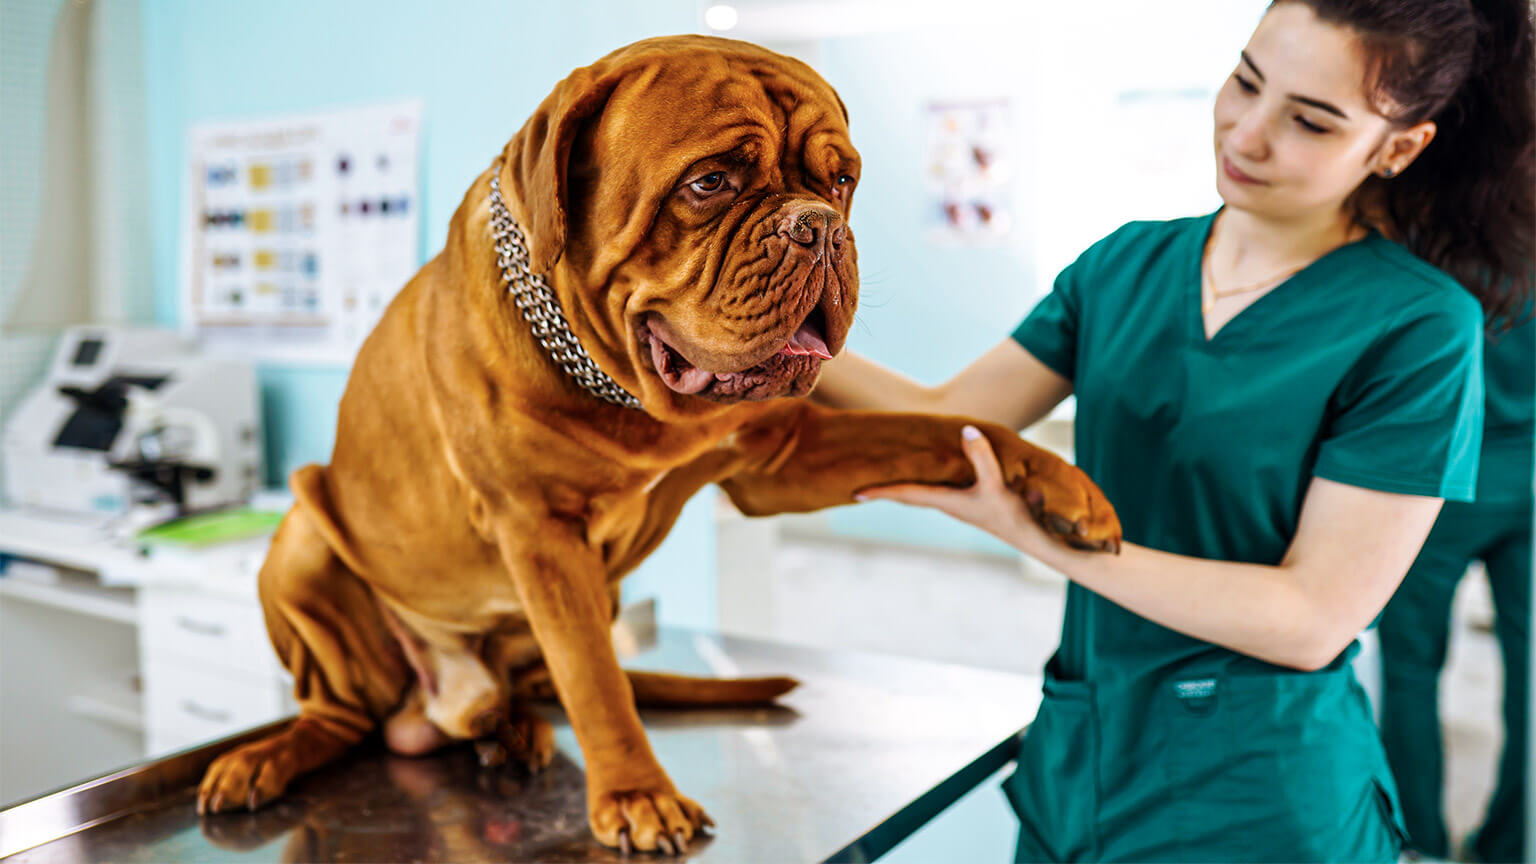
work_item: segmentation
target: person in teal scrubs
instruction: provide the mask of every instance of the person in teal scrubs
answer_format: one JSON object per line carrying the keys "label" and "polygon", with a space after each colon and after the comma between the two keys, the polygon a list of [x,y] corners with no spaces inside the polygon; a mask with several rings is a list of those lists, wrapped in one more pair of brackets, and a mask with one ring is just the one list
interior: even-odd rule
{"label": "person in teal scrubs", "polygon": [[1495,604],[1495,631],[1503,660],[1503,712],[1504,746],[1495,789],[1480,827],[1466,846],[1475,860],[1489,862],[1525,861],[1525,787],[1530,638],[1533,501],[1533,450],[1536,446],[1536,328],[1527,309],[1514,327],[1485,341],[1485,432],[1475,502],[1445,504],[1421,552],[1379,621],[1383,677],[1381,727],[1386,753],[1399,785],[1412,848],[1421,855],[1446,859],[1451,851],[1443,814],[1443,760],[1439,718],[1438,678],[1446,658],[1450,609],[1455,589],[1472,560],[1483,561]]}
{"label": "person in teal scrubs", "polygon": [[1077,551],[1049,538],[1003,484],[991,447],[971,428],[962,443],[978,474],[972,488],[887,487],[863,495],[937,508],[984,529],[1070,578],[1060,646],[1046,667],[1043,699],[1003,788],[1020,821],[1018,861],[1396,861],[1404,839],[1397,792],[1367,701],[1350,665],[1356,635],[1376,618],[1412,563],[1445,500],[1471,500],[1476,487],[1483,412],[1482,338],[1486,317],[1520,306],[1530,294],[1533,197],[1529,13],[1524,0],[1485,1],[1475,15],[1464,0],[1280,0],[1264,16],[1214,103],[1216,181],[1225,207],[1205,217],[1126,225],[1081,254],[1013,334],[946,384],[927,388],[853,354],[828,363],[813,398],[836,408],[958,413],[1023,429],[1075,394],[1075,457],[1117,508],[1126,539],[1120,555]]}

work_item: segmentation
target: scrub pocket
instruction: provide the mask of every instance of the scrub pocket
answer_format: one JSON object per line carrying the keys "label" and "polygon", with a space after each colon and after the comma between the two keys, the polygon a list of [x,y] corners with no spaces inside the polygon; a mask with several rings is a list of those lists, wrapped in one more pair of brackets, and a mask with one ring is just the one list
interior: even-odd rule
{"label": "scrub pocket", "polygon": [[1003,782],[1003,792],[1022,823],[1015,860],[1021,862],[1090,860],[1096,848],[1096,824],[1099,799],[1097,764],[1099,745],[1098,721],[1093,702],[1093,685],[1083,681],[1063,681],[1057,675],[1055,658],[1046,667],[1042,701],[1035,718],[1022,735],[1016,772]]}
{"label": "scrub pocket", "polygon": [[1166,790],[1175,804],[1175,824],[1188,861],[1397,861],[1403,836],[1393,785],[1365,697],[1348,667],[1323,672],[1233,676],[1174,681],[1159,693],[1152,712],[1170,731],[1167,760],[1174,789]]}

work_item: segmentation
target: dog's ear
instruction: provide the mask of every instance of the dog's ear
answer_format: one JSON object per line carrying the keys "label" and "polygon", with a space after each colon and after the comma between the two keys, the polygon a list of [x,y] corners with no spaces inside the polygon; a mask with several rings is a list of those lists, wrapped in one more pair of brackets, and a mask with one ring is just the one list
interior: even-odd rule
{"label": "dog's ear", "polygon": [[559,260],[565,249],[568,224],[567,199],[567,170],[573,143],[584,126],[601,112],[616,84],[615,75],[600,75],[596,66],[576,69],[554,89],[507,145],[504,156],[513,192],[521,202],[532,265],[537,273],[547,273]]}

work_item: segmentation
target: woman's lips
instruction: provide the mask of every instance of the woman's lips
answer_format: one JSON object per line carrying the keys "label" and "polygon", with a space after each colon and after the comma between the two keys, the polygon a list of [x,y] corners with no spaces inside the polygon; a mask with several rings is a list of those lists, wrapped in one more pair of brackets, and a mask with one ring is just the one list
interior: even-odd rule
{"label": "woman's lips", "polygon": [[1242,183],[1248,185],[1267,185],[1265,182],[1249,175],[1239,169],[1227,158],[1223,156],[1222,161],[1222,167],[1227,176],[1236,182]]}

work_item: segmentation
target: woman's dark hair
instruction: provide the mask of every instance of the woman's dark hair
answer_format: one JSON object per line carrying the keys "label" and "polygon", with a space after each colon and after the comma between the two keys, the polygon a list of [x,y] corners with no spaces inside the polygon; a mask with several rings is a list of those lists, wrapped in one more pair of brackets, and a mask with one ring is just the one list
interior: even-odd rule
{"label": "woman's dark hair", "polygon": [[1405,127],[1432,119],[1438,128],[1435,139],[1401,177],[1389,180],[1373,176],[1363,185],[1358,198],[1387,221],[1386,227],[1417,255],[1454,277],[1479,299],[1492,326],[1509,326],[1530,310],[1536,240],[1536,67],[1533,63],[1532,7],[1529,0],[1274,0],[1305,3],[1321,20],[1356,32],[1364,51],[1373,102],[1396,124]]}

